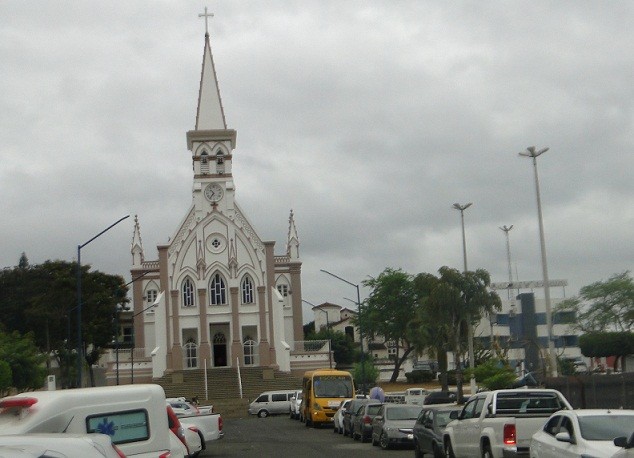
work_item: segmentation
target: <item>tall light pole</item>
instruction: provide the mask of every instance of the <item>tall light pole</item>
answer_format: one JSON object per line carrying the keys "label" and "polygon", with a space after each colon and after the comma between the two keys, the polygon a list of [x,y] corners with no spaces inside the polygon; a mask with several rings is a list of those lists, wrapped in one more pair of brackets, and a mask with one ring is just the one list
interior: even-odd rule
{"label": "tall light pole", "polygon": [[[469,364],[471,368],[470,387],[471,394],[475,394],[477,389],[476,386],[475,376],[473,370],[475,366],[474,346],[473,339],[473,326],[470,313],[467,318],[468,320],[468,340]],[[458,203],[454,203],[452,207],[453,208],[460,211],[461,217],[463,251],[464,271],[465,275],[468,270],[467,265],[467,259],[466,242],[464,218],[464,211],[472,205],[472,202],[462,205]]]}
{"label": "tall light pole", "polygon": [[510,244],[509,232],[513,227],[513,225],[508,226],[504,225],[505,226],[498,227],[505,233],[506,243],[506,251],[507,255],[508,271],[509,287],[507,288],[508,296],[507,296],[510,301],[511,297],[511,289],[510,287],[513,282],[512,271]]}
{"label": "tall light pole", "polygon": [[[326,328],[328,331],[329,327],[330,329],[328,312],[320,306],[316,305],[311,302],[304,299],[302,299],[303,302],[319,310],[323,313],[325,313],[326,319]],[[328,339],[328,344],[329,364],[329,368],[333,369],[332,368],[332,348],[331,339]]]}
{"label": "tall light pole", "polygon": [[[361,368],[362,384],[361,391],[362,389],[362,394],[366,394],[365,365],[365,358],[363,344],[363,333],[361,324],[359,322],[359,326],[361,357]],[[335,278],[356,288],[357,296],[357,306],[358,312],[360,315],[361,309],[360,294],[359,285],[351,282],[341,277],[326,270],[320,268],[320,271],[329,275]]]}
{"label": "tall light pole", "polygon": [[82,300],[81,293],[82,281],[81,258],[81,249],[122,221],[128,218],[131,215],[126,215],[118,220],[84,243],[77,246],[77,324],[77,376],[78,388],[82,388],[82,361],[83,357],[82,352],[82,324],[81,320],[82,310]]}
{"label": "tall light pole", "polygon": [[527,147],[527,152],[520,152],[518,155],[532,158],[534,170],[537,204],[542,266],[545,299],[547,332],[548,336],[548,345],[550,365],[550,372],[553,376],[557,376],[557,362],[553,336],[551,302],[549,286],[546,251],[543,222],[540,192],[536,158],[550,149],[547,147],[537,151],[535,146]]}

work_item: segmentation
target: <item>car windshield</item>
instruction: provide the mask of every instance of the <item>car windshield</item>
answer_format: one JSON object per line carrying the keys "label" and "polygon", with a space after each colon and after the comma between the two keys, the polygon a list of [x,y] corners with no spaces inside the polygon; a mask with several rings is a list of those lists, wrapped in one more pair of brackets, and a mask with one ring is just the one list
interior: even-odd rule
{"label": "car windshield", "polygon": [[437,411],[436,414],[436,421],[439,428],[443,428],[447,426],[450,421],[451,421],[450,416],[451,411]]}
{"label": "car windshield", "polygon": [[421,411],[421,407],[415,407],[403,406],[401,407],[393,407],[386,410],[386,418],[390,420],[416,420]]}
{"label": "car windshield", "polygon": [[604,414],[606,415],[580,416],[579,418],[580,432],[582,437],[587,440],[602,441],[611,441],[615,438],[621,436],[629,437],[632,432],[632,426],[634,423],[634,415]]}
{"label": "car windshield", "polygon": [[380,404],[370,404],[372,405],[368,405],[367,408],[366,414],[369,415],[376,415],[382,405]]}
{"label": "car windshield", "polygon": [[315,396],[320,398],[353,397],[353,392],[352,380],[350,377],[342,376],[332,376],[315,376],[313,382]]}

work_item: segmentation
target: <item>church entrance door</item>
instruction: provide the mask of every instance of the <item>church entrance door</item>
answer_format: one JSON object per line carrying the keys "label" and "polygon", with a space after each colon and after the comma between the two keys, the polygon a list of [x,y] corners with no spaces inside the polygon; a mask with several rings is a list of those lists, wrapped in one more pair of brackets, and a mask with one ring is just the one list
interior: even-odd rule
{"label": "church entrance door", "polygon": [[227,367],[227,340],[225,334],[222,332],[217,332],[213,338],[213,346],[212,350],[213,356],[213,367]]}

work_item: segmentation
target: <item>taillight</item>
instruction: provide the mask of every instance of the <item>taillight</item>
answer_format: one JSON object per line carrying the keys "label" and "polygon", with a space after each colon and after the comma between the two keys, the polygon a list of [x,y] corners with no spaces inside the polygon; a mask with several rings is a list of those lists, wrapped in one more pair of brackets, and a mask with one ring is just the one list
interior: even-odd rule
{"label": "taillight", "polygon": [[503,434],[503,443],[506,445],[516,445],[516,428],[515,424],[506,424],[504,425]]}
{"label": "taillight", "polygon": [[372,420],[370,416],[367,415],[363,417],[363,423],[366,424],[370,424]]}
{"label": "taillight", "polygon": [[160,457],[157,458],[171,458],[171,452],[169,451],[166,452],[158,456]]}
{"label": "taillight", "polygon": [[218,423],[218,427],[220,432],[222,432],[223,426],[223,420],[221,416],[219,414]]}
{"label": "taillight", "polygon": [[112,446],[114,450],[117,454],[119,458],[126,458],[126,455],[114,444],[112,444]]}
{"label": "taillight", "polygon": [[8,398],[0,401],[0,408],[14,408],[12,407],[28,408],[38,402],[38,398],[26,397],[16,397],[12,398]]}

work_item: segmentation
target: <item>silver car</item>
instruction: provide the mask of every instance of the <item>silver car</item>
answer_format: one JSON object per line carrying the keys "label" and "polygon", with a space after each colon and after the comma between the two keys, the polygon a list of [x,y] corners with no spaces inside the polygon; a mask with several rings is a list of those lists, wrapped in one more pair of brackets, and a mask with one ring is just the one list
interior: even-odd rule
{"label": "silver car", "polygon": [[412,447],[414,443],[413,429],[416,421],[422,409],[421,406],[410,404],[393,404],[385,403],[381,408],[372,421],[372,428],[371,439],[373,445],[379,445],[384,449],[388,449],[396,445],[399,445]]}

